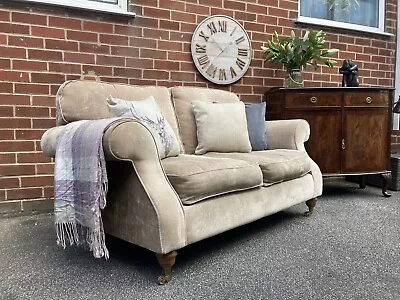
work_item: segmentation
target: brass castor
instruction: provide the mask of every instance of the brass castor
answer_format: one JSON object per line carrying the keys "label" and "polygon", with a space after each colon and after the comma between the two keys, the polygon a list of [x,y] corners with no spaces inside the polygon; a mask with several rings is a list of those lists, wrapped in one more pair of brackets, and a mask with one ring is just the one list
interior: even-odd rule
{"label": "brass castor", "polygon": [[308,205],[309,211],[305,213],[305,216],[311,216],[316,205],[318,200],[316,199],[318,198],[313,198],[315,199],[311,199],[307,201],[306,202],[307,207]]}
{"label": "brass castor", "polygon": [[161,254],[157,253],[156,256],[158,262],[163,269],[163,275],[159,276],[158,279],[158,284],[161,285],[167,284],[171,279],[172,278],[171,271],[173,265],[174,265],[177,254],[176,250],[171,252],[166,254]]}

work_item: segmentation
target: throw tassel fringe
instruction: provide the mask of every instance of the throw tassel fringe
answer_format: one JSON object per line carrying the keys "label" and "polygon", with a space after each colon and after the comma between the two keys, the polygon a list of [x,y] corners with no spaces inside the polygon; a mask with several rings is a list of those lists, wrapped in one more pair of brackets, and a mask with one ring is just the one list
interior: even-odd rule
{"label": "throw tassel fringe", "polygon": [[[92,232],[91,233],[89,229],[70,222],[68,223],[56,223],[57,244],[65,249],[68,241],[71,246],[75,245],[77,246],[86,245],[93,254],[95,258],[100,258],[104,257],[105,259],[109,259],[109,252],[105,244],[105,235],[103,231],[97,232]],[[81,229],[78,231],[78,225]],[[86,234],[82,233],[86,231]],[[102,223],[101,226],[102,229]]]}
{"label": "throw tassel fringe", "polygon": [[77,229],[76,224],[70,222],[68,223],[56,223],[57,243],[57,245],[62,246],[65,250],[66,246],[66,241],[68,240],[69,241],[71,246],[75,244],[75,245],[79,245],[80,244],[79,239],[79,235]]}

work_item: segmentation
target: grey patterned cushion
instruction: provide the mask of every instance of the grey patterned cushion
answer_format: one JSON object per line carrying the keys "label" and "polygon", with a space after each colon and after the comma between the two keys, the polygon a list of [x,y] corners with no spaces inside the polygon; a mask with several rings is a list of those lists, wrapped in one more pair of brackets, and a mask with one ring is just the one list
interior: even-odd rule
{"label": "grey patterned cushion", "polygon": [[116,117],[128,117],[133,118],[146,126],[152,134],[155,140],[160,159],[167,157],[176,156],[180,153],[180,147],[173,130],[170,124],[163,116],[153,96],[151,96],[143,100],[131,101],[110,97],[107,98],[107,102],[111,114]]}

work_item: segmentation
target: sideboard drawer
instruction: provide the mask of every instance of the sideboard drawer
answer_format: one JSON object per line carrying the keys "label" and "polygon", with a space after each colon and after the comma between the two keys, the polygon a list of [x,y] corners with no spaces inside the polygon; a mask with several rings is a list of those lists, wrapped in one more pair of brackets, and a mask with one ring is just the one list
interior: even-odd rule
{"label": "sideboard drawer", "polygon": [[387,107],[389,102],[389,95],[386,93],[377,93],[369,92],[371,93],[365,92],[367,93],[346,93],[344,96],[344,105],[347,106],[376,106],[381,107],[379,106]]}
{"label": "sideboard drawer", "polygon": [[329,93],[331,94],[323,93],[289,93],[286,98],[286,108],[313,107],[333,107],[341,105],[341,93]]}

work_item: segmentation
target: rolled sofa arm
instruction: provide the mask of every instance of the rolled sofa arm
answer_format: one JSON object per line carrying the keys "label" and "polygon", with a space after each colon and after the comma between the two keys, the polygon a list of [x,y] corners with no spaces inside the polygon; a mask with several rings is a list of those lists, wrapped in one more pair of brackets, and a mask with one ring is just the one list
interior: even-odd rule
{"label": "rolled sofa arm", "polygon": [[[106,158],[114,160],[123,160],[131,162],[144,189],[145,193],[144,197],[148,198],[155,210],[158,225],[159,235],[154,243],[145,246],[151,250],[158,253],[166,253],[181,248],[186,245],[186,235],[183,208],[179,198],[166,176],[161,165],[153,136],[147,128],[138,122],[132,120],[128,121],[122,121],[110,127],[105,133],[103,139],[104,150]],[[141,214],[145,216],[149,214],[136,211],[132,211],[132,214]],[[141,229],[132,227],[132,231]],[[136,241],[131,241],[137,244],[141,244]],[[142,220],[148,222],[151,220]]]}
{"label": "rolled sofa arm", "polygon": [[310,129],[309,125],[307,121],[302,119],[293,119],[289,120],[265,121],[266,129],[267,141],[268,149],[289,149],[300,150],[305,151],[304,143],[308,140],[310,133]]}
{"label": "rolled sofa arm", "polygon": [[42,136],[41,141],[41,148],[45,155],[49,156],[54,158],[56,153],[56,142],[58,134],[62,131],[65,126],[59,126],[48,129]]}
{"label": "rolled sofa arm", "polygon": [[[104,212],[107,219],[114,223],[116,218],[124,218],[111,225],[113,235],[158,253],[166,253],[184,247],[186,243],[186,236],[183,209],[180,199],[171,185],[164,172],[159,158],[156,144],[150,131],[142,124],[134,120],[123,120],[110,126],[105,132],[103,138],[103,149],[107,161],[126,161],[131,163],[137,175],[129,179],[134,181],[117,186],[118,191],[109,191],[110,197]],[[42,137],[41,143],[43,152],[49,156],[55,157],[57,135],[62,131],[63,125],[47,130]],[[141,203],[131,204],[133,200]],[[113,174],[109,176],[118,176],[118,174]],[[135,185],[138,190],[133,190]]]}
{"label": "rolled sofa arm", "polygon": [[[310,127],[308,121],[301,119],[292,119],[288,120],[265,121],[266,126],[267,142],[268,149],[290,149],[306,151],[304,143],[309,139],[310,133]],[[318,165],[310,158],[311,164],[311,174],[314,180],[314,197],[318,197],[322,194],[323,182],[322,174]]]}

